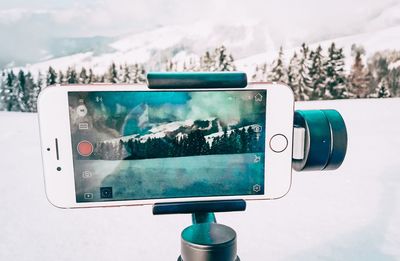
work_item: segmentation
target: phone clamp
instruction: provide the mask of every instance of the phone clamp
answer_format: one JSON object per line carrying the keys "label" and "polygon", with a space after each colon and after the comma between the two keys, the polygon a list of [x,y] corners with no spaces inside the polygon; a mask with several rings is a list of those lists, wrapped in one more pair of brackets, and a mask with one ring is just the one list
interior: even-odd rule
{"label": "phone clamp", "polygon": [[243,200],[224,200],[220,201],[179,202],[175,203],[156,203],[153,207],[153,215],[172,214],[192,214],[192,225],[184,229],[181,234],[181,254],[177,261],[241,261],[237,254],[237,239],[236,232],[228,226],[217,223],[214,212],[221,212],[244,211],[246,208],[246,202]]}

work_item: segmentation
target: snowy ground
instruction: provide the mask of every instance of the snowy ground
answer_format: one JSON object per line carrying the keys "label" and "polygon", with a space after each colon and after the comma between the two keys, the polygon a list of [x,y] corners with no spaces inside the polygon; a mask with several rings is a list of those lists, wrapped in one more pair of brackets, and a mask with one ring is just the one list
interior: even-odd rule
{"label": "snowy ground", "polygon": [[[337,108],[342,112],[349,129],[349,147],[347,159],[341,169],[330,173],[294,173],[292,190],[285,198],[273,201],[249,202],[247,212],[216,215],[220,222],[232,226],[238,233],[238,251],[242,260],[294,260],[298,261],[329,260],[400,260],[400,99],[386,99],[304,103],[298,104],[298,108]],[[0,184],[0,260],[98,260],[175,260],[179,252],[180,231],[190,223],[190,217],[185,215],[163,216],[151,216],[151,206],[77,210],[61,210],[50,205],[45,198],[43,183],[37,119],[35,114],[0,113],[1,131],[0,138],[1,172],[2,178]]]}

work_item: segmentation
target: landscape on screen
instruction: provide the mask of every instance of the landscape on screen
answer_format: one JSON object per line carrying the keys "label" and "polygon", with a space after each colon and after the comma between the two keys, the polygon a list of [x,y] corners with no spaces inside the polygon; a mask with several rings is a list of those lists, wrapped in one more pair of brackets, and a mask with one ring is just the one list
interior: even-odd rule
{"label": "landscape on screen", "polygon": [[[73,129],[73,136],[78,143],[83,136],[93,143],[94,149],[93,154],[87,159],[96,160],[129,160],[153,158],[181,157],[201,155],[245,153],[264,152],[264,142],[260,142],[264,138],[265,120],[265,91],[242,91],[230,92],[152,92],[100,92],[90,93],[85,97],[81,97],[88,108],[88,119],[81,119],[75,116],[76,121],[86,121],[90,124],[87,134],[77,128]],[[71,100],[70,104],[77,103]],[[78,126],[80,122],[72,125]]]}

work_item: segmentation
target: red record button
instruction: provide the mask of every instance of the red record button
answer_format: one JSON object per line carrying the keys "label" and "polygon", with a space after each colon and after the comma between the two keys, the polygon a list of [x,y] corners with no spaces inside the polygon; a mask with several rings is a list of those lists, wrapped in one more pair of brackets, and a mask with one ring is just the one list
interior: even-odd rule
{"label": "red record button", "polygon": [[90,156],[93,152],[93,145],[88,141],[85,140],[78,143],[77,148],[78,153],[82,156]]}

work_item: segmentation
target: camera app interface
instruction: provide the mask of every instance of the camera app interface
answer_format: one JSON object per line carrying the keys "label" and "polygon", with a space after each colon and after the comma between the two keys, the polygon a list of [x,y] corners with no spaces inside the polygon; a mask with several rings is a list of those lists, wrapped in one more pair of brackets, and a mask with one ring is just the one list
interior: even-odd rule
{"label": "camera app interface", "polygon": [[130,91],[72,92],[68,93],[76,194],[76,202],[86,202],[193,197],[223,196],[264,194],[265,186],[264,181],[265,156],[266,90],[236,90],[234,91]]}

